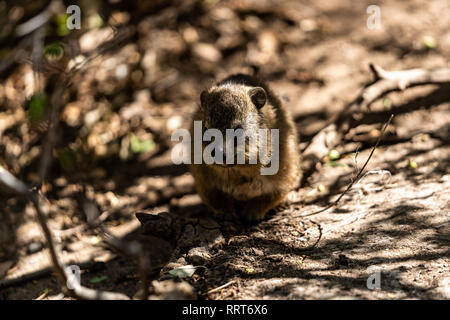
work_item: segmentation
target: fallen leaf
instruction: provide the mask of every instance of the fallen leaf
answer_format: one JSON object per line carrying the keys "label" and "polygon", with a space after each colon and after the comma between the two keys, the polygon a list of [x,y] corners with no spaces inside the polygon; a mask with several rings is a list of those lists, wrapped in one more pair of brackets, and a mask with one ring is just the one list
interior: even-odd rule
{"label": "fallen leaf", "polygon": [[170,274],[179,278],[190,278],[195,272],[197,268],[198,267],[196,267],[192,265],[186,265],[169,271],[169,275]]}

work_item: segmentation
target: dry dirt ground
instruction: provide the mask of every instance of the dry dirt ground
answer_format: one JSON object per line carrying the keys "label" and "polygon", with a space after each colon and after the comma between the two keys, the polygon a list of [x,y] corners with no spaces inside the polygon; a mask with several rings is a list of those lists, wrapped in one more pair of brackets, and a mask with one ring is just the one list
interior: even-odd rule
{"label": "dry dirt ground", "polygon": [[[201,89],[233,72],[258,72],[285,101],[295,118],[303,148],[330,117],[340,111],[372,79],[367,64],[374,62],[389,70],[448,67],[450,54],[450,5],[448,1],[385,1],[381,3],[381,30],[369,30],[366,26],[368,1],[276,1],[242,1],[180,1],[178,5],[168,6],[157,0],[151,5],[109,7],[109,14],[135,28],[135,35],[115,51],[98,57],[89,67],[76,76],[61,117],[60,135],[50,176],[44,187],[51,204],[50,225],[54,231],[61,241],[65,262],[82,266],[82,284],[93,288],[118,291],[133,296],[139,282],[135,261],[105,246],[96,229],[72,229],[86,224],[87,207],[94,206],[101,212],[109,211],[104,226],[118,237],[141,240],[149,252],[153,280],[174,279],[169,271],[188,265],[195,265],[195,274],[182,280],[192,285],[177,292],[180,296],[216,299],[450,299],[450,87],[429,85],[391,94],[374,104],[369,112],[361,117],[337,148],[343,157],[334,163],[324,158],[302,187],[290,193],[287,201],[259,224],[244,226],[234,222],[212,220],[193,188],[193,181],[185,166],[172,165],[170,135],[177,127],[187,127]],[[31,205],[7,192],[1,192],[0,200],[0,299],[62,298],[56,279],[49,271],[48,253]],[[0,89],[0,164],[31,185],[35,181],[44,135],[27,122],[25,106],[32,86],[30,65],[20,64],[1,77]],[[135,217],[136,211],[157,214],[166,211],[187,221],[173,238],[150,234]],[[392,112],[395,118],[367,167],[369,173],[346,194],[337,207],[316,215],[306,216],[330,203],[345,189],[365,161],[380,132],[381,127]],[[83,45],[89,47],[108,27],[86,32]],[[165,298],[161,283],[154,283],[153,297]],[[367,280],[380,279],[380,289],[367,286]],[[132,146],[149,141],[144,153]]]}

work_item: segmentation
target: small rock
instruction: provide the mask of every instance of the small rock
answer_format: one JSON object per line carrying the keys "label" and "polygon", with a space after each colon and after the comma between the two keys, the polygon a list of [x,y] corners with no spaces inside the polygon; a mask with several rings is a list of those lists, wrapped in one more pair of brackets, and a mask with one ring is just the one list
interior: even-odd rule
{"label": "small rock", "polygon": [[77,103],[71,103],[67,105],[66,106],[61,115],[62,119],[70,126],[74,127],[79,125],[81,121],[81,111]]}
{"label": "small rock", "polygon": [[178,240],[178,246],[181,247],[190,247],[194,245],[196,240],[198,237],[196,234],[196,229],[190,224],[185,227],[183,232],[181,236]]}
{"label": "small rock", "polygon": [[181,116],[177,115],[169,118],[166,124],[166,128],[169,133],[171,133],[182,126],[183,119]]}
{"label": "small rock", "polygon": [[192,27],[187,27],[183,32],[183,39],[188,43],[194,43],[198,41],[199,39],[199,35],[196,29]]}
{"label": "small rock", "polygon": [[151,300],[193,300],[197,298],[195,293],[192,287],[189,283],[183,281],[178,283],[171,280],[166,280],[164,281],[153,281],[152,284],[153,289],[153,293],[150,297]]}
{"label": "small rock", "polygon": [[212,44],[204,43],[197,43],[193,46],[192,50],[194,55],[200,58],[209,62],[217,62],[221,60],[222,56],[219,50],[216,49]]}
{"label": "small rock", "polygon": [[107,40],[111,37],[112,30],[109,28],[105,28],[101,29],[96,29],[85,33],[81,36],[79,41],[80,45],[81,52],[87,52],[93,50],[101,43]]}
{"label": "small rock", "polygon": [[437,289],[438,292],[446,299],[450,299],[450,277],[448,277],[441,279],[439,282],[439,286]]}
{"label": "small rock", "polygon": [[128,67],[128,66],[124,64],[121,64],[116,68],[115,73],[116,79],[120,81],[121,80],[126,78],[129,72]]}
{"label": "small rock", "polygon": [[265,258],[273,262],[281,262],[283,260],[283,256],[279,254],[276,254],[268,256]]}
{"label": "small rock", "polygon": [[211,259],[211,256],[207,250],[203,247],[195,247],[197,248],[192,248],[188,253],[186,259],[186,260],[194,265],[204,265],[207,261]]}
{"label": "small rock", "polygon": [[252,250],[253,250],[254,255],[258,256],[262,256],[264,253],[263,251],[257,248],[253,248]]}

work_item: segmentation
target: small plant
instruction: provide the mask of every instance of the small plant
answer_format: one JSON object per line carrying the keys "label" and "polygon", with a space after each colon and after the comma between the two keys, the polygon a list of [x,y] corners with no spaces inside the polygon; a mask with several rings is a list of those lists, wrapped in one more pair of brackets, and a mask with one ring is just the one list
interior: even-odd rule
{"label": "small plant", "polygon": [[155,145],[154,141],[150,140],[146,140],[144,141],[140,139],[140,138],[133,134],[130,139],[130,146],[133,153],[144,153],[150,151],[154,149]]}

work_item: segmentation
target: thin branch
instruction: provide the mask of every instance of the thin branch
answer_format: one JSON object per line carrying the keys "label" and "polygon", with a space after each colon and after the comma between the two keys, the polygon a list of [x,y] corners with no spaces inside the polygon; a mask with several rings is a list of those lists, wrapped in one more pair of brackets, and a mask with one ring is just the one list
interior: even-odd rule
{"label": "thin branch", "polygon": [[226,283],[225,284],[213,289],[209,290],[207,293],[207,294],[211,294],[219,291],[237,282],[235,280],[231,280],[233,281],[230,281]]}
{"label": "thin branch", "polygon": [[54,14],[62,11],[63,5],[60,0],[52,0],[48,6],[40,13],[29,20],[17,26],[15,30],[15,35],[21,37],[31,33],[45,25],[51,19]]}
{"label": "thin branch", "polygon": [[[5,288],[12,286],[17,286],[29,281],[34,280],[45,277],[51,275],[54,267],[50,266],[35,271],[29,272],[13,278],[9,278],[0,280],[0,289]],[[77,266],[81,269],[89,269],[94,266],[95,262],[91,260],[87,260],[89,261],[77,262]]]}
{"label": "thin branch", "polygon": [[111,212],[109,211],[105,211],[93,221],[67,229],[63,230],[54,230],[54,234],[59,238],[65,238],[69,237],[75,233],[84,231],[88,229],[96,227],[100,225],[110,216]]}
{"label": "thin branch", "polygon": [[441,68],[433,70],[419,69],[414,69],[398,71],[387,71],[375,64],[370,64],[370,68],[376,79],[375,83],[364,89],[361,98],[360,107],[365,108],[369,107],[374,101],[388,93],[394,91],[402,91],[410,87],[429,84],[441,84],[450,83],[450,68]]}
{"label": "thin branch", "polygon": [[46,137],[46,142],[44,145],[43,155],[42,156],[39,169],[39,180],[41,185],[44,181],[48,170],[51,165],[53,159],[52,155],[52,151],[56,143],[57,137],[57,130],[59,122],[59,118],[63,103],[64,92],[67,87],[69,82],[67,78],[62,74],[59,80],[56,88],[51,98],[51,108],[49,124],[48,131]]}
{"label": "thin branch", "polygon": [[[94,290],[81,286],[72,275],[71,271],[67,269],[61,259],[61,254],[57,245],[54,241],[46,219],[49,209],[48,201],[42,193],[35,190],[31,190],[22,182],[0,166],[0,183],[32,202],[36,210],[37,218],[42,229],[48,246],[55,273],[64,293],[80,299],[130,299],[124,294]],[[127,28],[122,33],[113,28],[114,38],[88,53],[81,63],[76,63],[67,73],[59,72],[56,81],[56,87],[51,97],[49,127],[45,142],[39,170],[39,181],[42,186],[52,162],[52,151],[56,143],[58,126],[60,113],[63,105],[64,93],[74,75],[96,57],[115,47],[124,40],[132,36],[137,31]],[[49,6],[37,16],[17,27],[15,35],[22,36],[32,33],[32,63],[39,77],[43,39],[43,29],[53,14],[59,11],[62,7],[62,2],[58,0],[52,0]],[[140,270],[143,286],[142,291],[144,299],[148,298],[149,277],[148,279],[149,259],[139,243],[139,254],[138,265]],[[6,69],[10,64],[2,65],[1,68]],[[13,62],[17,56],[13,56]]]}
{"label": "thin branch", "polygon": [[0,183],[7,187],[14,192],[32,202],[36,210],[38,221],[43,231],[46,240],[54,270],[60,284],[64,293],[77,298],[91,300],[95,299],[108,300],[129,299],[129,297],[120,293],[96,290],[91,289],[84,287],[78,282],[73,277],[70,270],[66,267],[61,258],[61,254],[57,245],[54,241],[50,230],[47,223],[47,216],[50,210],[48,200],[39,192],[29,190],[24,183],[0,166]]}
{"label": "thin branch", "polygon": [[358,172],[356,176],[343,192],[340,195],[335,201],[326,207],[318,211],[313,212],[308,214],[302,215],[300,216],[304,216],[302,217],[315,215],[325,211],[337,205],[338,203],[342,198],[362,176],[364,170],[372,157],[375,150],[384,136],[385,132],[387,128],[391,122],[394,116],[393,114],[392,114],[382,129],[380,135],[377,140],[375,145],[373,147],[366,161],[362,167]]}
{"label": "thin branch", "polygon": [[27,51],[30,46],[31,46],[33,42],[33,38],[31,37],[26,37],[20,41],[15,47],[13,50],[13,52],[6,57],[2,58],[0,62],[0,74],[1,74],[17,61],[22,60],[22,59],[26,60],[29,55],[28,51]]}

